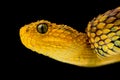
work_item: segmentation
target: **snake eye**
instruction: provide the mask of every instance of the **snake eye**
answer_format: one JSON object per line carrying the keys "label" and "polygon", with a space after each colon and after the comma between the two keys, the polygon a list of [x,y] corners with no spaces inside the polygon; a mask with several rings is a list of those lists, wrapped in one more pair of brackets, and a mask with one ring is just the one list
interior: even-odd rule
{"label": "snake eye", "polygon": [[47,32],[48,28],[48,25],[44,23],[40,23],[42,24],[38,24],[37,29],[38,32],[43,34]]}

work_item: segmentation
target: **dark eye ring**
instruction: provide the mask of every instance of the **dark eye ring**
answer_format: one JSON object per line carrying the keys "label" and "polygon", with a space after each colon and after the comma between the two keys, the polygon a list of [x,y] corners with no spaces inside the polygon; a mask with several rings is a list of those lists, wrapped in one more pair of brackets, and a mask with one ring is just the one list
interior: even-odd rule
{"label": "dark eye ring", "polygon": [[43,34],[47,32],[48,30],[48,25],[44,23],[39,24],[37,26],[37,30],[38,32]]}

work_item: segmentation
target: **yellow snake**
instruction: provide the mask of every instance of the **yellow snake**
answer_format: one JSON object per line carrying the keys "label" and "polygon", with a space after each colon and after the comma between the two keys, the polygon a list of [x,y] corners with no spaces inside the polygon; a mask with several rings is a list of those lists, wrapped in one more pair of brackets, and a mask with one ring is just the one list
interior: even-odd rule
{"label": "yellow snake", "polygon": [[26,25],[20,28],[20,37],[21,41],[26,48],[33,50],[31,51],[36,51],[37,53],[42,54],[49,57],[59,61],[75,65],[79,66],[88,67],[94,67],[101,66],[117,62],[120,62],[120,7],[118,7],[116,8],[108,11],[103,14],[98,15],[98,16],[88,23],[88,25],[86,29],[86,33],[81,33],[67,25],[61,24],[52,23],[46,20],[40,20]]}

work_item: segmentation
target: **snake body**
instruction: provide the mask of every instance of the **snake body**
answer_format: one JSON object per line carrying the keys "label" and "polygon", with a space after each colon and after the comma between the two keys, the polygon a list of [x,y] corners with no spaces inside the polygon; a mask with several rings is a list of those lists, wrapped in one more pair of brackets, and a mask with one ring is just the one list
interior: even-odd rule
{"label": "snake body", "polygon": [[86,29],[86,33],[81,33],[67,25],[61,24],[52,23],[46,20],[42,20],[34,22],[33,22],[22,27],[21,26],[20,33],[20,37],[21,41],[25,47],[32,50],[49,57],[59,61],[75,65],[79,66],[88,67],[94,67],[101,66],[117,62],[120,62],[120,7],[118,7],[116,8],[108,11],[103,14],[99,15],[91,21],[89,22],[87,27]]}

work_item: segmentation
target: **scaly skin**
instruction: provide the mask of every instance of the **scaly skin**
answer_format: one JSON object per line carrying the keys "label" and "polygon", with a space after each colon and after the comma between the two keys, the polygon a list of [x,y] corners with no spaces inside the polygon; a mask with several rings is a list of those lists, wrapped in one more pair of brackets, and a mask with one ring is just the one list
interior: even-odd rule
{"label": "scaly skin", "polygon": [[[78,32],[78,31],[74,29],[69,26],[62,24],[60,24],[52,23],[46,20],[42,20],[35,22],[29,24],[24,26],[20,29],[20,37],[22,44],[33,51],[35,51],[40,54],[42,54],[49,57],[59,61],[67,63],[72,64],[79,66],[88,67],[94,67],[106,65],[111,63],[120,62],[120,43],[119,45],[120,37],[120,7],[117,8],[113,10],[109,11],[108,11],[105,13],[92,20],[91,23],[90,21],[86,30],[87,34],[85,33]],[[39,32],[37,28],[39,24],[46,24],[48,29],[47,30],[47,31],[43,33]],[[111,33],[115,33],[117,37],[107,37],[110,36],[113,34],[108,35],[107,32],[108,31],[109,33],[109,29]],[[113,24],[112,29],[110,26],[109,28],[105,26],[107,24]],[[100,41],[103,41],[104,43],[103,45]],[[97,30],[101,30],[102,32],[102,33],[99,31]],[[110,48],[109,50],[108,45],[108,43]],[[110,40],[114,40],[115,41],[110,41]],[[41,30],[43,30],[42,28]],[[116,29],[113,29],[114,28]]]}

